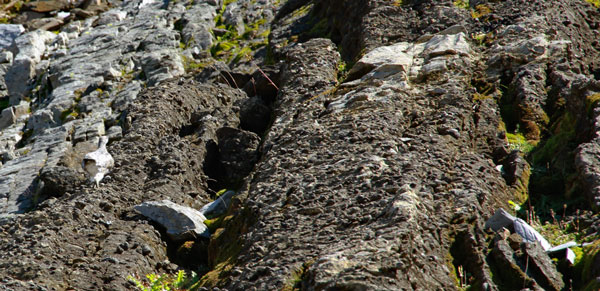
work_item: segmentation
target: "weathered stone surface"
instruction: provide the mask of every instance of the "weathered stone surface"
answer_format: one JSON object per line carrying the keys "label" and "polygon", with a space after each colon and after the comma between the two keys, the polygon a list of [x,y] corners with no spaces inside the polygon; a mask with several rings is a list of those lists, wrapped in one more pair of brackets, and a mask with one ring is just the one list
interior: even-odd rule
{"label": "weathered stone surface", "polygon": [[216,132],[218,141],[219,171],[218,179],[225,185],[236,185],[240,183],[244,177],[248,175],[252,170],[255,164],[258,160],[258,147],[261,139],[254,133],[241,130],[234,128],[225,127],[220,129]]}
{"label": "weathered stone surface", "polygon": [[63,166],[58,166],[54,167],[45,167],[41,172],[40,179],[43,184],[42,190],[40,194],[42,198],[53,197],[60,197],[68,193],[74,193],[79,185],[84,181],[84,176],[80,173],[71,168]]}
{"label": "weathered stone surface", "polygon": [[23,26],[19,24],[0,24],[0,49],[5,50],[3,49],[7,49],[12,46],[13,42],[19,35],[25,31],[25,30]]}
{"label": "weathered stone surface", "polygon": [[0,63],[12,63],[13,59],[13,53],[9,51],[2,51],[0,54]]}
{"label": "weathered stone surface", "polygon": [[598,161],[597,157],[600,152],[600,144],[594,142],[579,145],[579,147],[575,162],[577,169],[580,174],[582,179],[587,187],[588,199],[594,202],[594,208],[600,208],[600,164]]}
{"label": "weathered stone surface", "polygon": [[382,65],[386,65],[386,67],[396,68],[396,72],[408,72],[408,70],[413,61],[414,55],[419,53],[414,51],[413,45],[410,43],[402,42],[389,46],[379,47],[369,52],[358,61],[352,68],[349,73],[349,78],[354,79],[363,75]]}
{"label": "weathered stone surface", "polygon": [[241,128],[255,133],[260,134],[264,133],[268,126],[271,118],[271,110],[263,100],[264,99],[256,97],[252,97],[242,101],[242,103],[240,106],[240,123]]}
{"label": "weathered stone surface", "polygon": [[508,227],[512,225],[513,223],[517,218],[512,215],[504,210],[503,208],[500,208],[495,211],[494,215],[487,220],[485,224],[485,228],[490,228],[494,231],[498,231],[504,227]]}
{"label": "weathered stone surface", "polygon": [[562,290],[565,286],[565,282],[563,282],[562,277],[544,250],[538,244],[524,243],[521,247],[526,257],[531,259],[531,263],[526,271],[532,275],[544,290]]}
{"label": "weathered stone surface", "polygon": [[527,223],[521,219],[517,218],[513,223],[513,227],[516,233],[520,235],[526,243],[527,242],[539,243],[543,250],[545,251],[551,248],[550,244],[543,236]]}
{"label": "weathered stone surface", "polygon": [[115,24],[113,23],[118,23],[126,19],[127,15],[127,12],[122,10],[116,9],[112,9],[102,14],[98,17],[98,19],[94,21],[94,26],[111,25]]}
{"label": "weathered stone surface", "polygon": [[228,5],[223,13],[222,17],[225,24],[234,28],[238,35],[242,35],[245,32],[243,16],[240,10],[240,3],[234,2],[230,4],[232,5]]}
{"label": "weathered stone surface", "polygon": [[27,117],[29,113],[29,102],[21,101],[19,105],[13,106],[8,107],[3,110],[0,115],[0,130],[1,130],[13,124],[19,120]]}
{"label": "weathered stone surface", "polygon": [[[463,33],[454,35],[444,35],[434,36],[424,43],[407,43],[403,42],[390,46],[380,47],[366,54],[349,73],[349,79],[361,78],[345,84],[344,87],[352,87],[364,82],[379,82],[383,84],[388,83],[390,89],[394,87],[409,89],[409,81],[419,82],[434,74],[443,74],[449,69],[448,65],[457,60],[461,62],[466,61],[459,56],[468,56],[471,51]],[[358,101],[387,102],[391,92],[382,94],[375,90],[365,90],[361,89],[361,94],[356,94],[356,91],[350,91],[341,98],[330,103],[328,109],[338,111],[348,107]],[[452,129],[445,129],[446,132],[452,132]],[[454,135],[459,134],[455,131]]]}
{"label": "weathered stone surface", "polygon": [[3,129],[16,122],[16,117],[14,111],[12,107],[8,107],[3,110],[0,114],[0,129]]}
{"label": "weathered stone surface", "polygon": [[33,20],[28,23],[28,29],[33,30],[37,30],[54,31],[60,28],[64,23],[62,19],[58,18],[40,18],[42,19],[37,19]]}
{"label": "weathered stone surface", "polygon": [[186,9],[182,17],[179,21],[183,27],[182,32],[182,40],[187,46],[191,48],[195,47],[201,50],[209,49],[213,43],[213,37],[210,32],[210,29],[214,27],[214,22],[210,21],[216,16],[216,12],[222,1],[214,1],[219,3],[212,4],[207,1],[195,1],[190,9]]}
{"label": "weathered stone surface", "polygon": [[529,278],[525,272],[521,269],[519,264],[516,260],[513,251],[506,240],[499,239],[494,242],[494,247],[491,252],[491,256],[499,270],[503,270],[498,274],[502,283],[500,287],[508,290],[511,289],[521,289],[525,287],[535,290],[544,290],[539,287],[533,279]]}
{"label": "weathered stone surface", "polygon": [[164,50],[166,51],[154,52],[145,56],[142,60],[142,68],[148,80],[148,85],[155,85],[164,80],[184,74],[184,70],[181,58],[171,50]]}
{"label": "weathered stone surface", "polygon": [[[408,135],[428,142],[428,146],[452,147],[454,138],[432,137],[427,125],[418,128],[430,138],[410,131],[407,119],[417,102],[391,78],[381,77],[388,86],[370,88],[364,83],[356,83],[356,87],[328,97],[335,100],[345,94],[354,100],[353,104],[324,115],[320,102],[312,98],[334,85],[337,53],[330,43],[319,38],[292,47],[289,51],[275,117],[263,146],[270,149],[259,164],[249,194],[250,207],[259,221],[246,237],[247,247],[240,257],[241,274],[233,278],[228,288],[278,289],[285,285],[287,276],[299,269],[306,260],[322,260],[324,264],[312,264],[306,271],[311,277],[302,284],[316,282],[324,288],[341,288],[352,285],[393,290],[411,287],[409,280],[387,280],[374,274],[386,270],[392,274],[405,274],[417,282],[423,273],[423,269],[410,271],[421,260],[439,260],[444,255],[436,250],[440,243],[439,239],[426,236],[419,226],[435,225],[434,217],[425,213],[429,199],[442,193],[428,193],[418,180],[409,174],[411,168],[402,164],[428,160],[415,157],[419,143],[401,141],[402,137]],[[397,256],[405,246],[401,239],[423,242],[422,248],[428,251],[421,256],[403,259]],[[478,205],[476,194],[456,191],[453,197],[464,197],[463,207],[453,215],[468,216],[475,211],[472,205]],[[277,258],[280,263],[274,266],[252,261],[251,254],[271,244],[279,246],[262,255],[266,261]],[[496,179],[502,179],[489,161],[469,155],[456,160],[472,161],[497,173]],[[324,230],[305,238],[309,224],[299,223],[297,219],[311,221],[310,228],[321,227]],[[449,66],[448,77],[460,81],[462,68]],[[427,273],[450,272],[441,263],[436,267],[427,264]],[[375,217],[388,221],[385,229],[369,231],[377,223]],[[374,199],[360,195],[379,187],[384,187]],[[285,214],[280,217],[270,209],[284,204]],[[359,97],[367,92],[385,99],[375,100]],[[282,255],[283,250],[294,248],[298,256]],[[389,135],[380,133],[391,129],[408,130]],[[388,116],[385,127],[376,124],[382,120],[375,116]],[[419,236],[418,240],[410,239],[408,228]],[[445,110],[459,115],[460,110],[449,106]],[[386,234],[392,234],[400,239],[393,244]],[[266,178],[277,172],[280,182]],[[402,176],[386,179],[393,172],[402,172]],[[337,232],[332,221],[347,230]],[[351,177],[336,179],[343,173],[353,173]],[[321,240],[329,241],[328,247],[314,242]],[[417,82],[411,85],[425,91]],[[307,78],[293,77],[300,72]],[[401,113],[403,106],[407,106],[407,114]],[[295,230],[291,233],[285,230],[289,226]],[[322,200],[315,200],[318,192]],[[319,149],[328,149],[318,155]],[[270,243],[261,238],[270,237]],[[335,278],[348,278],[341,282]],[[446,286],[442,279],[439,286]],[[451,92],[453,84],[446,88]],[[293,150],[288,147],[297,143]],[[397,251],[388,252],[391,247]]]}
{"label": "weathered stone surface", "polygon": [[[521,246],[522,238],[514,233],[493,241],[482,225],[507,200],[520,202],[546,194],[582,196],[593,202],[598,193],[597,164],[600,109],[592,94],[600,92],[598,44],[598,11],[583,1],[471,1],[469,10],[448,1],[372,1],[240,0],[224,5],[223,1],[183,1],[135,0],[109,3],[113,11],[94,5],[61,13],[61,32],[38,51],[32,41],[14,45],[15,61],[3,57],[0,72],[20,68],[21,88],[8,88],[23,93],[10,101],[30,100],[31,117],[25,114],[0,131],[0,217],[0,289],[27,290],[45,289],[128,290],[135,288],[126,275],[173,272],[178,268],[204,271],[201,290],[364,289],[370,290],[459,289],[457,275],[463,272],[463,283],[480,290],[561,289],[564,285],[542,250]],[[133,206],[148,201],[168,200],[197,209],[218,205],[223,216],[212,221],[213,235],[200,241],[175,242],[164,235],[163,228],[136,213]],[[102,134],[110,136],[115,167],[99,190],[81,182],[81,158]],[[521,152],[509,134],[520,135],[539,146],[530,156]],[[588,213],[580,228],[591,239],[600,229]],[[48,14],[24,13],[19,21],[48,22]],[[211,195],[224,188],[236,190],[229,204]],[[360,60],[344,81],[345,64]],[[584,278],[591,281],[597,272],[594,268]]]}
{"label": "weathered stone surface", "polygon": [[70,5],[71,7],[71,2],[70,2],[66,0],[52,0],[48,1],[32,1],[25,4],[25,8],[33,11],[42,13],[67,9]]}
{"label": "weathered stone surface", "polygon": [[[2,134],[0,136],[0,155],[11,154],[15,151],[17,143],[22,140],[22,132],[24,131],[25,123],[16,123],[2,130]],[[3,162],[5,163],[9,160],[3,158]]]}
{"label": "weathered stone surface", "polygon": [[[195,143],[198,137],[216,140],[216,129],[225,126],[239,126],[232,106],[244,97],[238,90],[216,86],[195,84],[190,79],[182,81],[178,80],[165,82],[161,86],[145,90],[128,110],[128,115],[132,121],[131,127],[123,139],[109,144],[109,150],[115,158],[115,168],[111,175],[111,181],[98,189],[92,189],[85,185],[60,185],[65,192],[60,197],[38,205],[38,210],[26,214],[23,218],[29,221],[18,226],[14,223],[5,225],[23,230],[38,225],[30,232],[38,243],[31,247],[23,250],[28,258],[16,265],[6,257],[0,258],[0,264],[10,266],[10,272],[1,273],[6,285],[17,284],[23,277],[23,271],[32,266],[27,276],[36,280],[35,286],[56,286],[63,289],[73,285],[83,289],[110,288],[124,291],[135,287],[126,278],[128,274],[145,274],[153,272],[158,267],[161,273],[174,271],[176,267],[167,260],[166,245],[158,232],[140,216],[135,214],[133,206],[152,199],[165,199],[197,209],[211,201],[208,194],[207,178],[202,169],[202,163],[206,151],[204,143]],[[219,108],[223,117],[232,116],[229,123],[223,123],[227,118],[215,118],[214,122],[199,124],[199,135],[179,136],[179,130],[189,123],[192,112],[199,110],[212,112]],[[52,152],[47,163],[53,163],[51,156],[73,156],[72,160],[64,158],[58,160],[48,170],[60,164],[70,168],[71,177],[73,164],[80,165],[81,160],[74,151],[87,152],[79,146],[88,142],[80,142],[70,150],[66,150],[62,155]],[[50,273],[54,270],[68,270],[73,264],[86,267],[79,271],[89,275],[70,277],[65,273]],[[57,143],[67,138],[60,135],[53,141],[40,135],[35,137],[52,149],[63,143]],[[13,257],[12,242],[16,243],[7,232],[0,232],[7,235],[2,237],[2,241],[9,240],[0,247]],[[103,267],[108,273],[101,276],[92,275]],[[44,262],[44,257],[56,255],[58,259]],[[119,193],[130,193],[127,199],[121,201]],[[77,220],[78,224],[65,224],[72,219]],[[57,248],[65,249],[59,254],[53,252]],[[14,177],[10,175],[3,175],[2,179]],[[0,171],[7,169],[4,164]]]}
{"label": "weathered stone surface", "polygon": [[106,133],[110,140],[118,140],[122,138],[123,137],[122,128],[121,126],[116,125],[111,127],[110,127]]}
{"label": "weathered stone surface", "polygon": [[5,76],[5,79],[10,96],[10,104],[18,104],[29,91],[30,81],[35,75],[35,67],[40,61],[42,56],[46,50],[46,46],[54,39],[56,35],[47,31],[34,31],[22,35],[16,38],[11,49],[15,55],[14,61]]}

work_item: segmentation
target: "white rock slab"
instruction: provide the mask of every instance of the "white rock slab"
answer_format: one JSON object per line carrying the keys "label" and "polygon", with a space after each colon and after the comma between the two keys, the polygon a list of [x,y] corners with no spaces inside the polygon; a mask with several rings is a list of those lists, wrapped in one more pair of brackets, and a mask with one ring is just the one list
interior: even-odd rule
{"label": "white rock slab", "polygon": [[169,236],[174,240],[180,240],[191,239],[199,237],[210,237],[210,233],[206,225],[203,223],[207,218],[199,211],[189,207],[179,205],[167,200],[160,201],[153,201],[145,202],[133,207],[143,215],[165,227]]}

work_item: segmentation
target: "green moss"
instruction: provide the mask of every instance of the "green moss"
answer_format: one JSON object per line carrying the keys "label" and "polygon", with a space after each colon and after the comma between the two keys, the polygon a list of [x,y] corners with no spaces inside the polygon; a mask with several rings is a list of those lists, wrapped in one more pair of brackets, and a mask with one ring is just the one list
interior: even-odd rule
{"label": "green moss", "polygon": [[61,121],[63,121],[69,116],[73,116],[71,117],[77,118],[79,114],[78,109],[78,108],[74,106],[69,109],[65,110],[62,112],[60,117]]}
{"label": "green moss", "polygon": [[474,102],[478,102],[483,100],[492,99],[493,99],[493,96],[489,95],[487,95],[479,93],[474,93],[472,97],[472,99]]}
{"label": "green moss", "polygon": [[269,44],[266,49],[266,56],[264,62],[265,65],[274,65],[276,62],[276,58],[273,52],[273,50],[271,46]]}
{"label": "green moss", "polygon": [[584,255],[583,249],[581,247],[577,246],[569,248],[574,252],[575,256],[574,263],[574,267],[577,267],[580,263],[581,262]]}
{"label": "green moss", "polygon": [[592,278],[594,274],[592,274],[592,267],[597,256],[600,251],[600,239],[591,245],[585,247],[583,251],[584,253],[580,262],[581,266],[581,274],[582,282],[595,281],[595,277]]}
{"label": "green moss", "polygon": [[584,0],[587,2],[593,5],[597,8],[600,8],[600,0]]}
{"label": "green moss", "polygon": [[308,15],[308,14],[311,10],[313,8],[314,4],[310,3],[312,4],[308,4],[301,7],[292,12],[292,17],[295,18],[296,18]]}
{"label": "green moss", "polygon": [[459,8],[466,9],[470,9],[469,0],[457,0],[453,2],[453,5]]}
{"label": "green moss", "polygon": [[471,10],[471,14],[472,18],[477,19],[478,19],[491,13],[492,11],[490,7],[486,5],[482,4],[480,4],[476,6],[475,9]]}
{"label": "green moss", "polygon": [[215,194],[216,197],[220,197],[222,195],[227,192],[227,189],[222,189],[217,192]]}
{"label": "green moss", "polygon": [[515,199],[518,204],[524,204],[529,198],[529,183],[531,174],[531,170],[529,167],[525,167],[521,175],[516,182],[515,186],[514,187],[514,195]]}
{"label": "green moss", "polygon": [[184,64],[184,70],[187,72],[200,71],[209,66],[213,64],[213,61],[201,62],[189,58],[183,55],[181,55],[183,66]]}
{"label": "green moss", "polygon": [[24,3],[23,1],[19,1],[14,5],[15,11],[19,12],[20,11],[21,11],[22,6]]}
{"label": "green moss", "polygon": [[[262,19],[250,24],[244,24],[245,30],[242,36],[245,39],[250,39],[257,35],[260,28],[266,23],[266,19]],[[266,35],[268,36],[268,32]]]}
{"label": "green moss", "polygon": [[204,223],[209,229],[212,233],[216,232],[217,229],[225,227],[233,217],[234,216],[226,216],[222,216],[216,217],[212,219],[208,219],[204,221]]}
{"label": "green moss", "polygon": [[453,263],[454,259],[451,253],[449,252],[447,252],[446,257],[445,259],[448,270],[450,270],[450,278],[452,278],[454,282],[455,286],[457,286],[459,289],[461,286],[461,282],[458,274],[457,273],[456,268]]}
{"label": "green moss", "polygon": [[211,238],[211,242],[216,239],[225,245],[219,248],[219,252],[215,262],[215,264],[211,271],[208,272],[191,288],[194,289],[201,287],[215,287],[229,280],[228,274],[234,266],[241,249],[241,243],[237,237],[231,237],[231,241],[227,242],[223,237],[228,237],[226,230],[220,227],[213,235],[216,238]]}
{"label": "green moss", "polygon": [[301,282],[305,279],[308,268],[311,266],[314,261],[310,261],[302,264],[302,266],[293,269],[287,281],[281,291],[290,291],[301,290]]}
{"label": "green moss", "polygon": [[331,38],[331,34],[329,31],[328,21],[326,18],[322,18],[314,24],[310,30],[308,32],[309,35],[315,37]]}
{"label": "green moss", "polygon": [[338,69],[337,67],[338,75],[338,79],[340,79],[344,78],[347,74],[349,70],[349,66],[348,65],[345,61],[341,60],[338,63]]}
{"label": "green moss", "polygon": [[249,47],[238,48],[240,47],[236,48],[232,55],[232,58],[228,61],[232,63],[237,63],[241,60],[244,59],[249,60],[251,56],[252,51],[253,50]]}
{"label": "green moss", "polygon": [[518,132],[516,133],[506,133],[507,140],[510,148],[512,150],[518,150],[524,153],[528,153],[532,151],[535,147],[535,145],[527,140],[523,135],[523,134]]}
{"label": "green moss", "polygon": [[146,291],[165,290],[185,290],[189,288],[192,290],[190,286],[198,280],[197,276],[193,271],[189,277],[182,269],[177,274],[173,275],[169,274],[163,274],[159,275],[155,274],[149,274],[145,276],[147,278],[143,279],[136,276],[129,275],[127,279],[135,284],[138,290]]}
{"label": "green moss", "polygon": [[206,273],[192,288],[206,287],[211,288],[217,286],[221,286],[228,282],[229,278],[228,274],[235,264],[238,256],[242,248],[242,242],[240,238],[241,234],[245,233],[250,225],[255,223],[250,211],[242,209],[235,215],[231,214],[235,211],[235,201],[227,214],[212,223],[208,222],[214,227],[219,226],[215,231],[211,237],[208,249],[208,262],[212,266],[212,270]]}
{"label": "green moss", "polygon": [[227,6],[232,3],[238,1],[236,0],[225,0],[222,5],[221,8],[217,14],[215,18],[215,23],[217,27],[223,25],[223,20],[222,16],[225,11]]}
{"label": "green moss", "polygon": [[577,240],[577,232],[569,232],[565,227],[561,228],[558,224],[546,222],[544,225],[540,226],[533,225],[539,233],[543,235],[548,241],[551,245],[556,246],[568,242]]}
{"label": "green moss", "polygon": [[258,36],[262,38],[265,38],[266,40],[265,44],[268,43],[268,38],[271,32],[271,30],[269,29],[264,30],[262,33],[261,32]]}
{"label": "green moss", "polygon": [[553,126],[555,134],[545,141],[533,154],[532,160],[534,164],[539,164],[543,165],[549,163],[561,152],[569,149],[569,144],[576,138],[576,120],[570,112],[565,112]]}
{"label": "green moss", "polygon": [[238,46],[238,42],[236,40],[223,37],[219,38],[217,38],[217,42],[211,47],[210,52],[213,57],[217,58],[222,56],[233,49]]}
{"label": "green moss", "polygon": [[[209,50],[212,57],[218,60],[228,63],[236,63],[245,60],[251,60],[253,50],[266,46],[268,43],[268,38],[271,29],[265,28],[266,19],[261,19],[249,24],[244,24],[244,33],[239,35],[236,28],[230,25],[226,25],[223,21],[222,15],[229,4],[236,0],[226,0],[215,18],[215,28],[227,30],[223,35],[215,36],[216,41]],[[246,44],[249,41],[259,38],[263,41],[256,41]]]}
{"label": "green moss", "polygon": [[588,115],[589,116],[600,100],[600,93],[596,93],[591,95],[586,96],[586,101],[585,99],[586,107],[586,111]]}

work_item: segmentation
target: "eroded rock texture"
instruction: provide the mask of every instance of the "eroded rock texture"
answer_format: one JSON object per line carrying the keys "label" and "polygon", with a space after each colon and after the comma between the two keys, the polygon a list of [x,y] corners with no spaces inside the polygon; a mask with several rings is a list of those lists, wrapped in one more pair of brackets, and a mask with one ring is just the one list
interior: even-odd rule
{"label": "eroded rock texture", "polygon": [[[587,211],[579,229],[589,242],[596,238],[600,223],[594,214],[600,200],[600,179],[598,45],[600,15],[595,7],[583,1],[470,1],[426,1],[334,0],[143,1],[101,3],[48,1],[31,3],[13,21],[27,26],[7,26],[0,56],[0,71],[6,81],[0,91],[6,104],[0,119],[0,287],[9,290],[129,290],[136,287],[127,276],[174,272],[178,269],[197,272],[199,280],[192,288],[205,290],[454,290],[471,286],[478,290],[555,290],[594,286],[597,269],[558,268],[539,245],[527,243],[509,230],[484,230],[485,221],[500,207],[540,199],[579,201],[567,207],[572,214],[578,206]],[[135,204],[165,200],[198,210],[225,192],[227,212],[204,222],[201,235],[169,236],[164,228],[134,211]],[[80,159],[95,149],[99,136],[106,136],[116,165],[97,187],[86,182]],[[588,251],[589,261],[598,261],[595,251]],[[166,226],[173,220],[160,216]]]}

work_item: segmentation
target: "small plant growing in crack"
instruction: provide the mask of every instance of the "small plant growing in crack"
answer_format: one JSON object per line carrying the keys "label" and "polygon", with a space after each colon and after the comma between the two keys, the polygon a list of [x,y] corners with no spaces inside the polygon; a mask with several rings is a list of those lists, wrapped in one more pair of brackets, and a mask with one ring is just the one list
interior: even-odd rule
{"label": "small plant growing in crack", "polygon": [[191,276],[186,275],[185,271],[181,270],[175,275],[164,274],[160,275],[154,274],[154,273],[146,275],[146,280],[141,279],[136,275],[130,275],[126,278],[135,284],[138,290],[145,291],[179,290],[187,290],[200,279],[195,272],[191,272]]}

